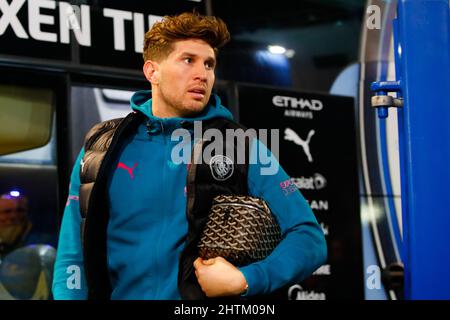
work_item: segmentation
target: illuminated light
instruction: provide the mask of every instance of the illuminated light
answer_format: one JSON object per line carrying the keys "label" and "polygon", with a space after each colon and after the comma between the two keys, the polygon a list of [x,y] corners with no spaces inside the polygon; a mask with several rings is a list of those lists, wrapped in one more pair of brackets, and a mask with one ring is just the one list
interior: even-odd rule
{"label": "illuminated light", "polygon": [[283,54],[287,51],[286,50],[284,47],[276,45],[269,45],[268,47],[268,51],[273,54]]}
{"label": "illuminated light", "polygon": [[365,224],[376,223],[382,219],[384,215],[384,208],[374,203],[366,203],[361,205],[361,222]]}
{"label": "illuminated light", "polygon": [[286,50],[285,54],[287,58],[291,58],[295,55],[295,51],[291,49],[287,49],[289,50]]}
{"label": "illuminated light", "polygon": [[20,192],[15,190],[14,190],[10,192],[10,196],[15,197],[19,197],[20,196]]}

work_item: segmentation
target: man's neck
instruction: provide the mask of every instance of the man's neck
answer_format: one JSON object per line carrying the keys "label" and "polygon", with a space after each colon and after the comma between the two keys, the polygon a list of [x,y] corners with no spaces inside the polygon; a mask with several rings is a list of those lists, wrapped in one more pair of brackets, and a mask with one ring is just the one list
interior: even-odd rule
{"label": "man's neck", "polygon": [[152,112],[153,116],[160,118],[166,118],[181,117],[181,115],[171,111],[169,107],[163,106],[155,101],[152,100]]}
{"label": "man's neck", "polygon": [[153,90],[152,99],[152,112],[153,116],[160,118],[167,118],[182,117],[182,116],[178,111],[168,104],[162,99],[160,97],[156,91],[157,90]]}
{"label": "man's neck", "polygon": [[178,109],[169,104],[163,99],[154,91],[152,93],[152,104],[151,111],[153,116],[160,118],[188,118],[197,117],[200,113],[204,111],[205,106],[200,112],[191,114],[182,112]]}

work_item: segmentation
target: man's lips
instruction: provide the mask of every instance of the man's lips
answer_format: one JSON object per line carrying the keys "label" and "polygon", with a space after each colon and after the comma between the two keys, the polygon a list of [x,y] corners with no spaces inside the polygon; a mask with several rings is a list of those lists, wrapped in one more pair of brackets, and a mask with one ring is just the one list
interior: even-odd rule
{"label": "man's lips", "polygon": [[188,90],[189,93],[193,94],[195,98],[202,99],[203,99],[206,93],[206,90],[203,88],[196,88]]}
{"label": "man's lips", "polygon": [[202,94],[204,95],[206,93],[206,89],[202,88],[195,88],[188,90],[190,92]]}

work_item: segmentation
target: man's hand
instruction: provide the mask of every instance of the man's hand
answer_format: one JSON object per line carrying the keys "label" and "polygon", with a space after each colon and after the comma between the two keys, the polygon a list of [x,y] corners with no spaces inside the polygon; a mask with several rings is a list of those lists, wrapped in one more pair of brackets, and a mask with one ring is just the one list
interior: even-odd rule
{"label": "man's hand", "polygon": [[208,297],[213,297],[237,295],[241,294],[247,286],[247,283],[244,276],[241,271],[222,257],[218,257],[206,260],[199,257],[194,262],[195,273],[202,289]]}

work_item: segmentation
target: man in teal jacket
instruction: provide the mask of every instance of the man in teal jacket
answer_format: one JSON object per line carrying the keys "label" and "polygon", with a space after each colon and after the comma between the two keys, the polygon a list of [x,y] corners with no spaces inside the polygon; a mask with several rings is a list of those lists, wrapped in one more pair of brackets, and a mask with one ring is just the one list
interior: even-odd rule
{"label": "man in teal jacket", "polygon": [[[186,184],[187,166],[173,161],[172,152],[177,143],[171,139],[172,132],[187,122],[202,121],[218,118],[232,119],[230,112],[222,106],[219,97],[211,93],[215,78],[216,50],[229,40],[229,34],[225,24],[220,19],[185,13],[174,17],[165,17],[162,22],[156,23],[146,35],[144,47],[144,73],[151,85],[152,91],[137,91],[131,99],[131,109],[146,116],[147,122],[141,124],[122,149],[108,177],[107,187],[109,211],[109,220],[107,228],[107,266],[112,289],[111,299],[181,299],[177,284],[179,267],[178,260],[185,244],[189,226],[186,217]],[[202,291],[209,297],[244,295],[251,296],[270,293],[279,288],[307,277],[325,262],[327,253],[323,232],[306,201],[298,190],[286,190],[285,185],[290,179],[284,170],[276,163],[278,170],[268,175],[262,174],[263,165],[256,156],[266,150],[264,145],[256,140],[251,146],[247,179],[249,195],[262,198],[267,202],[282,231],[282,240],[270,255],[262,260],[243,267],[236,267],[221,257],[205,260],[199,258],[194,262],[195,272]],[[80,236],[80,226],[81,220],[79,199],[80,173],[83,169],[84,148],[79,155],[73,169],[68,199],[62,222],[54,274],[53,293],[55,299],[86,299],[88,290],[84,274],[83,253]]]}

